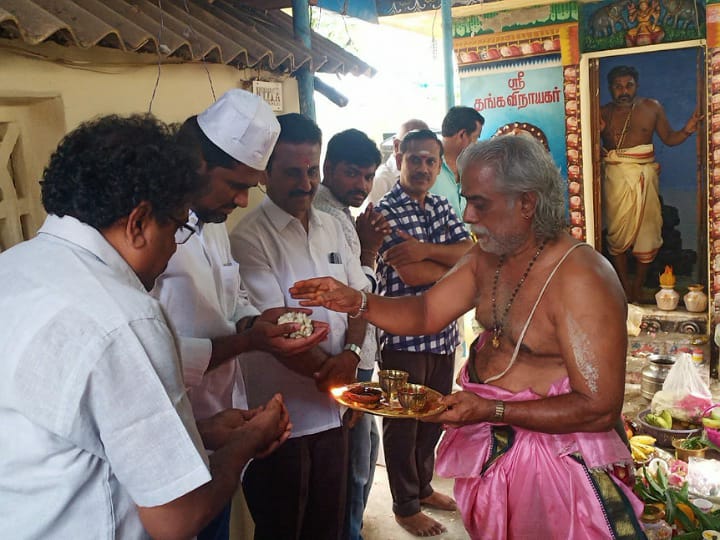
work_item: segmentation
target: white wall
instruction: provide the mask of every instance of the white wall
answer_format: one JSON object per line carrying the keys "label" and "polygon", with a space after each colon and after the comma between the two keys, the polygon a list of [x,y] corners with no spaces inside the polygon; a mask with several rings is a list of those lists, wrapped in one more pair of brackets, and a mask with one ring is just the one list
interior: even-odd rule
{"label": "white wall", "polygon": [[[299,101],[296,79],[251,69],[240,70],[226,65],[194,63],[182,64],[163,64],[160,68],[160,77],[158,82],[158,67],[153,56],[132,54],[98,47],[85,51],[49,43],[34,47],[23,46],[16,40],[0,40],[0,124],[17,116],[18,109],[47,100],[60,109],[54,114],[52,136],[46,136],[46,148],[36,150],[34,160],[46,160],[62,135],[82,122],[97,116],[114,113],[122,115],[148,112],[153,89],[157,86],[151,112],[165,122],[180,122],[204,109],[214,101],[208,74],[217,98],[231,88],[243,88],[251,90],[253,77],[268,81],[283,81],[284,112],[299,112]],[[49,118],[38,115],[23,114],[28,119],[23,126],[25,139],[33,139],[33,133],[47,133]],[[263,197],[258,190],[252,190],[251,207]],[[241,217],[242,211],[238,210],[231,216],[229,227]]]}

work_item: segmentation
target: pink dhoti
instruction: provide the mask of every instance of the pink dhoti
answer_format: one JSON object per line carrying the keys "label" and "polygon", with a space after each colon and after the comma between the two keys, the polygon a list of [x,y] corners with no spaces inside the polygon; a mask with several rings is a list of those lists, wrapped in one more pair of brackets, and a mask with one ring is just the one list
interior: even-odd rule
{"label": "pink dhoti", "polygon": [[[644,505],[614,473],[631,470],[632,461],[628,450],[615,431],[592,433],[547,434],[510,426],[481,423],[457,428],[448,428],[439,445],[435,468],[440,476],[455,478],[454,494],[466,528],[473,539],[594,540],[615,538],[632,539],[645,538],[637,518]],[[516,394],[491,385],[470,383],[466,366],[461,373],[462,388],[487,399],[510,401],[527,401],[543,398],[528,389]],[[571,392],[568,378],[551,386],[548,397]]]}

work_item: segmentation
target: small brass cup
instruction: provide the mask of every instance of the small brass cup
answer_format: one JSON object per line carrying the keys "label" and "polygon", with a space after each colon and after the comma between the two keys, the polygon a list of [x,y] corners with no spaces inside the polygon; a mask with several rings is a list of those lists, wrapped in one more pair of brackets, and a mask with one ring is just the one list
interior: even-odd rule
{"label": "small brass cup", "polygon": [[380,370],[378,373],[378,377],[380,386],[384,392],[387,400],[389,401],[393,401],[397,400],[397,390],[401,387],[406,384],[409,376],[408,372],[397,370]]}
{"label": "small brass cup", "polygon": [[426,407],[427,401],[427,391],[424,386],[416,384],[406,384],[398,389],[398,400],[403,408],[412,412],[417,412],[421,411]]}

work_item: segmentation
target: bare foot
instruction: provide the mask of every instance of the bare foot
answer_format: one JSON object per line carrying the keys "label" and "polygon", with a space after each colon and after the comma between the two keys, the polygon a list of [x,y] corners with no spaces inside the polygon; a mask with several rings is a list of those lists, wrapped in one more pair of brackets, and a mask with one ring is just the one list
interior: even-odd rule
{"label": "bare foot", "polygon": [[440,510],[453,511],[457,509],[456,501],[449,496],[448,496],[438,492],[434,492],[429,496],[420,500],[421,504]]}
{"label": "bare foot", "polygon": [[411,516],[403,517],[396,514],[395,517],[396,522],[406,530],[415,536],[426,537],[435,536],[446,532],[446,528],[440,523],[421,512],[419,512]]}

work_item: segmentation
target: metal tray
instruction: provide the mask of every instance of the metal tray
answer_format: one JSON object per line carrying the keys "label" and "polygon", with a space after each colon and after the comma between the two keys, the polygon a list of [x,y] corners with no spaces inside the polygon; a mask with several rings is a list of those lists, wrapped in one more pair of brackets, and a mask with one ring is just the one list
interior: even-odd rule
{"label": "metal tray", "polygon": [[[412,418],[416,419],[431,416],[439,413],[445,410],[445,406],[439,403],[442,394],[428,387],[425,388],[428,394],[427,404],[423,410],[415,412],[403,409],[398,403],[390,403],[383,397],[379,403],[370,405],[359,403],[345,397],[344,393],[354,385],[347,385],[345,386],[333,388],[331,392],[332,397],[339,403],[352,409],[378,416],[394,418]],[[379,388],[379,383],[375,382],[366,382],[358,384]]]}

